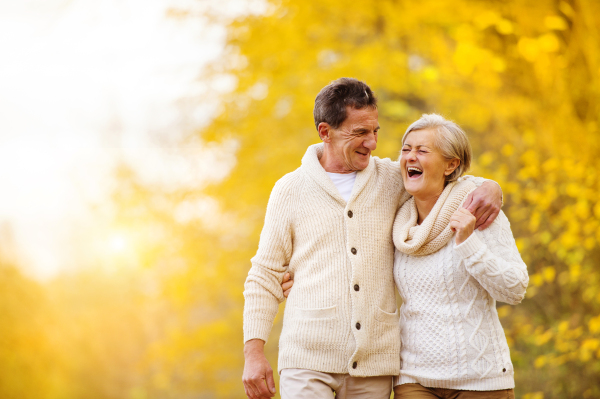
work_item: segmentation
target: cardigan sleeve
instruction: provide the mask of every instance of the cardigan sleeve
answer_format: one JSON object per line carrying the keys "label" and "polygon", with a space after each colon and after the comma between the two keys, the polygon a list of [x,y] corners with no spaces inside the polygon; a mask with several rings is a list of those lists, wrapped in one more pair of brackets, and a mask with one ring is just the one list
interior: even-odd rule
{"label": "cardigan sleeve", "polygon": [[251,260],[252,266],[248,274],[244,287],[245,304],[244,309],[244,342],[253,339],[261,339],[266,342],[270,333],[279,305],[284,299],[281,283],[290,261],[292,252],[292,196],[290,192],[290,179],[286,176],[277,182],[271,194],[267,207],[264,225],[261,234],[257,253]]}
{"label": "cardigan sleeve", "polygon": [[527,268],[521,258],[511,231],[509,222],[504,213],[502,211],[489,228],[483,231],[475,231],[462,243],[453,248],[463,261],[467,270],[495,300],[512,304],[519,304],[524,297],[529,280]]}

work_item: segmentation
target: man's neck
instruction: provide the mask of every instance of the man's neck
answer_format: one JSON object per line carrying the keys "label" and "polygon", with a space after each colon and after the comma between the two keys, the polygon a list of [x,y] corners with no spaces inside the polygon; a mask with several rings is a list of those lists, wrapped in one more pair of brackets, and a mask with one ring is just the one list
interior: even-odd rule
{"label": "man's neck", "polygon": [[343,163],[336,159],[332,156],[328,155],[327,147],[326,147],[319,161],[321,165],[325,171],[330,173],[347,174],[352,173],[357,171],[355,170],[351,170],[346,167]]}

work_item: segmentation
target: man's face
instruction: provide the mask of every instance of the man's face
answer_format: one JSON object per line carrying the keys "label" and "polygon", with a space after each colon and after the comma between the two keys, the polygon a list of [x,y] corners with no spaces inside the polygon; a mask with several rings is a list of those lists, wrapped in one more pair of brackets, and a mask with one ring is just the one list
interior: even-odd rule
{"label": "man's face", "polygon": [[339,173],[348,173],[365,169],[369,163],[371,151],[376,150],[378,132],[380,128],[378,122],[378,112],[376,108],[367,107],[362,109],[355,109],[351,107],[347,107],[347,117],[337,129],[329,129],[329,140],[327,141],[332,148],[332,156],[337,169],[339,169]]}

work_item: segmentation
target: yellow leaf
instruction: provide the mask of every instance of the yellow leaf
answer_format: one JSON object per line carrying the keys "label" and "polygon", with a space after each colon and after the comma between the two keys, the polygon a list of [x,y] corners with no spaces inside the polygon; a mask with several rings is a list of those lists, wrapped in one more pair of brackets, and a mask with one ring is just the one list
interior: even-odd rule
{"label": "yellow leaf", "polygon": [[536,358],[534,362],[534,366],[537,368],[542,368],[546,363],[546,357],[543,355],[541,355]]}
{"label": "yellow leaf", "polygon": [[532,38],[522,37],[519,41],[517,47],[520,53],[526,60],[530,62],[534,62],[537,58],[539,54],[540,50],[538,41]]}
{"label": "yellow leaf", "polygon": [[563,30],[567,29],[568,26],[566,22],[563,18],[559,16],[554,15],[552,16],[546,16],[544,20],[544,22],[545,26],[549,29],[556,30]]}
{"label": "yellow leaf", "polygon": [[506,144],[502,147],[501,151],[502,155],[507,156],[505,157],[511,156],[514,152],[514,147],[510,144]]}
{"label": "yellow leaf", "polygon": [[559,50],[560,48],[560,43],[555,35],[551,33],[548,33],[538,38],[539,45],[541,49],[547,52],[555,52]]}
{"label": "yellow leaf", "polygon": [[591,319],[590,320],[588,324],[589,330],[590,332],[595,334],[600,332],[600,316],[598,316]]}
{"label": "yellow leaf", "polygon": [[550,266],[545,268],[544,267],[543,272],[542,271],[545,280],[550,283],[554,281],[556,275],[556,271],[554,267]]}
{"label": "yellow leaf", "polygon": [[476,27],[482,30],[498,22],[501,18],[499,14],[493,11],[489,10],[484,12],[480,14],[474,19],[474,23]]}
{"label": "yellow leaf", "polygon": [[496,24],[496,30],[501,34],[506,35],[510,34],[514,32],[514,28],[512,22],[506,19],[500,19]]}

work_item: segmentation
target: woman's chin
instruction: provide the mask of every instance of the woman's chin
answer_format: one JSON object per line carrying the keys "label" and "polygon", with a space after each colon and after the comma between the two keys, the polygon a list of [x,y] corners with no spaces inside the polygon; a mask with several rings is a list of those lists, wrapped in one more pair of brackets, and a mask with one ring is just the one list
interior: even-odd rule
{"label": "woman's chin", "polygon": [[412,196],[414,196],[420,192],[419,187],[416,187],[416,185],[406,184],[405,182],[405,188],[406,192]]}
{"label": "woman's chin", "polygon": [[414,179],[409,177],[404,182],[405,190],[410,194],[414,196],[417,193],[422,190],[423,183],[423,179],[421,178]]}

